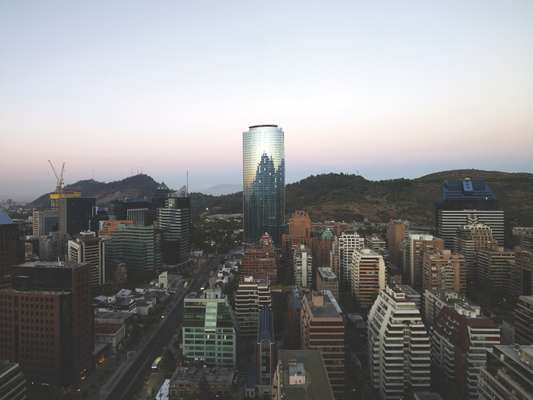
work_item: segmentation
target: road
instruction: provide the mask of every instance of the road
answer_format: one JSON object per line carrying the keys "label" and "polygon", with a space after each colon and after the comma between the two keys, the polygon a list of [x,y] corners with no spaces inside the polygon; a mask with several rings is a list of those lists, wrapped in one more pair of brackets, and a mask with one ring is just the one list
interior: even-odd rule
{"label": "road", "polygon": [[175,333],[182,316],[183,306],[183,300],[186,294],[191,291],[198,291],[200,287],[206,284],[210,272],[219,262],[221,258],[213,258],[203,265],[187,289],[178,294],[174,304],[166,314],[166,318],[160,322],[159,328],[152,335],[147,341],[145,346],[134,356],[120,367],[100,390],[100,400],[123,400],[131,398],[131,393],[143,383],[143,377],[146,371],[149,369],[154,358],[161,354]]}

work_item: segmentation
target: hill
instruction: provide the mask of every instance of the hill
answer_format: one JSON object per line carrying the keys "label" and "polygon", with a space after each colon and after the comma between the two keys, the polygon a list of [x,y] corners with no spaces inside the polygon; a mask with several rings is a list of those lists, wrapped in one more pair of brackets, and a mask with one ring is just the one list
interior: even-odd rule
{"label": "hill", "polygon": [[[524,225],[533,225],[533,173],[510,173],[495,171],[469,170],[453,170],[434,173],[414,179],[399,179],[375,181],[368,180],[361,176],[346,174],[325,174],[310,176],[298,182],[287,185],[287,214],[297,209],[306,209],[314,220],[323,220],[328,219],[352,221],[366,218],[375,222],[385,222],[392,218],[405,218],[422,225],[434,225],[434,203],[440,199],[442,182],[446,179],[460,179],[467,177],[485,179],[495,192],[502,207],[506,212],[506,217],[509,226]],[[107,205],[113,200],[128,197],[134,198],[151,197],[159,183],[146,175],[137,175],[120,181],[105,183],[89,180],[81,181],[66,187],[67,190],[80,190],[83,194],[96,196],[98,205]],[[237,213],[242,211],[242,191],[232,194],[216,196],[199,193],[192,193],[193,215],[206,211],[210,213]],[[37,207],[44,207],[49,203],[45,194],[30,205]]]}

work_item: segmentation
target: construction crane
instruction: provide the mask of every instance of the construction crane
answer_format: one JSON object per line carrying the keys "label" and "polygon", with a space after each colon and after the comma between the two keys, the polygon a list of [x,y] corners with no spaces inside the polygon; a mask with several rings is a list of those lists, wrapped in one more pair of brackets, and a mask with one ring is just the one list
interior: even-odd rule
{"label": "construction crane", "polygon": [[58,174],[51,160],[47,160],[56,178],[56,188],[55,193],[63,193],[64,189],[64,180],[63,175],[64,177],[64,172],[65,162],[62,163],[61,171],[60,174]]}
{"label": "construction crane", "polygon": [[64,180],[65,162],[62,163],[61,170],[59,175],[51,160],[47,160],[56,178],[56,187],[55,192],[49,194],[49,198],[50,196],[51,204],[52,208],[57,208],[59,199],[81,197],[81,193],[79,192],[71,191],[65,192],[64,187]]}

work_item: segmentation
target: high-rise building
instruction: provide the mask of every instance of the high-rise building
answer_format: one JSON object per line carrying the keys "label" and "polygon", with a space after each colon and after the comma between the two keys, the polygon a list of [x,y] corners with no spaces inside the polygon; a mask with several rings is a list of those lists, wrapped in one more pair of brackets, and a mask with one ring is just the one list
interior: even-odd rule
{"label": "high-rise building", "polygon": [[351,269],[352,293],[357,299],[361,306],[366,309],[370,308],[374,302],[379,292],[385,288],[386,282],[386,277],[385,264],[382,256],[371,249],[361,249],[353,252],[352,265]]}
{"label": "high-rise building", "polygon": [[406,221],[396,220],[391,220],[387,226],[387,244],[392,262],[395,266],[399,267],[402,261],[401,258],[402,243],[406,237],[408,230],[408,226]]}
{"label": "high-rise building", "polygon": [[527,296],[533,295],[533,250],[525,249],[518,249],[515,253],[515,262],[511,274],[511,292],[514,299],[522,295]]}
{"label": "high-rise building", "polygon": [[295,285],[305,288],[312,288],[313,266],[312,268],[313,261],[310,249],[304,244],[300,244],[293,252],[293,276]]}
{"label": "high-rise building", "polygon": [[237,341],[234,316],[229,303],[220,290],[207,289],[201,297],[185,297],[184,302],[184,307],[182,329],[182,342],[183,356],[189,361],[201,361],[210,366],[217,366],[236,367],[236,345]]}
{"label": "high-rise building", "polygon": [[356,233],[343,232],[340,236],[335,237],[332,253],[332,268],[339,278],[340,286],[345,289],[350,290],[352,278],[351,269],[353,257],[353,253],[357,250],[364,248],[364,238]]}
{"label": "high-rise building", "polygon": [[256,337],[258,330],[258,314],[262,308],[271,306],[271,292],[268,282],[255,280],[253,277],[244,277],[239,284],[235,292],[234,301],[234,308],[235,316],[237,320],[239,328],[238,335],[245,337]]}
{"label": "high-rise building", "polygon": [[[428,329],[431,328],[440,311],[445,307],[454,307],[454,303],[467,304],[465,297],[454,291],[443,289],[435,288],[430,290],[426,289],[424,293],[424,321]],[[480,307],[476,305],[470,304],[469,306],[475,313],[480,314]]]}
{"label": "high-rise building", "polygon": [[89,273],[86,265],[73,263],[43,262],[21,264],[13,269],[13,287],[0,290],[0,359],[5,359],[19,363],[23,369],[25,374],[31,381],[59,385],[69,385],[78,384],[93,367],[94,333],[94,316],[88,283]]}
{"label": "high-rise building", "polygon": [[18,263],[23,262],[24,258],[22,251],[23,244],[19,237],[19,232],[17,224],[12,221],[1,209],[0,211],[0,288],[9,286],[12,267]]}
{"label": "high-rise building", "polygon": [[46,235],[50,233],[58,230],[58,209],[47,209],[45,210],[34,210],[32,216],[32,232],[34,237],[38,237]]}
{"label": "high-rise building", "polygon": [[162,256],[165,264],[174,265],[184,265],[190,261],[192,233],[191,226],[191,206],[190,197],[182,191],[182,193],[171,193],[165,202],[165,207],[157,209],[158,220],[161,231]]}
{"label": "high-rise building", "polygon": [[484,285],[500,291],[506,294],[510,292],[513,267],[515,261],[515,255],[513,251],[504,249],[503,247],[493,247],[492,249],[480,250],[478,254],[478,278]]}
{"label": "high-rise building", "polygon": [[243,184],[244,242],[255,243],[266,231],[270,234],[276,244],[279,245],[285,224],[285,168],[284,131],[276,125],[257,125],[249,127],[249,130],[243,133]]}
{"label": "high-rise building", "polygon": [[332,232],[328,227],[318,236],[312,238],[312,254],[316,267],[331,267],[330,260],[330,254],[334,241],[334,236]]}
{"label": "high-rise building", "polygon": [[140,225],[153,225],[153,213],[151,209],[147,208],[132,208],[127,210],[127,220],[131,220],[133,224]]}
{"label": "high-rise building", "polygon": [[324,365],[324,361],[320,351],[312,350],[280,350],[278,364],[273,378],[272,389],[272,400],[298,399],[299,400],[334,400],[334,396],[328,375]]}
{"label": "high-rise building", "polygon": [[339,298],[339,289],[338,280],[336,275],[331,268],[318,268],[317,273],[316,290],[319,291],[330,290],[335,298],[338,300]]}
{"label": "high-rise building", "polygon": [[529,400],[533,398],[533,346],[529,345],[525,346],[497,345],[492,352],[488,353],[486,365],[481,371],[479,379],[479,400]]}
{"label": "high-rise building", "polygon": [[496,345],[500,344],[501,338],[500,329],[493,320],[480,315],[479,307],[473,307],[469,302],[456,302],[451,306],[444,307],[435,320],[431,330],[432,363],[438,373],[434,375],[439,378],[439,382],[435,382],[436,386],[443,386],[443,392],[451,398],[462,398],[470,400],[477,399],[479,394],[478,387],[478,380],[481,368],[486,364],[487,354]]}
{"label": "high-rise building", "polygon": [[0,400],[27,400],[27,389],[26,380],[19,364],[0,359]]}
{"label": "high-rise building", "polygon": [[108,248],[110,257],[110,264],[117,265],[124,262],[129,273],[134,273],[153,272],[159,268],[161,264],[160,237],[160,233],[153,225],[147,226],[131,224],[121,224],[112,233]]}
{"label": "high-rise building", "polygon": [[277,261],[277,253],[272,241],[271,236],[267,233],[262,236],[257,245],[247,245],[245,249],[243,258],[241,264],[241,274],[244,276],[252,276],[256,279],[267,281],[271,283],[276,283],[278,266]]}
{"label": "high-rise building", "polygon": [[487,225],[479,223],[476,218],[470,219],[469,217],[468,223],[457,230],[454,246],[454,251],[461,254],[465,257],[465,262],[467,285],[467,289],[471,294],[478,288],[480,275],[478,265],[478,255],[480,251],[490,249],[498,244],[493,237],[491,228]]}
{"label": "high-rise building", "polygon": [[89,231],[84,232],[80,232],[80,236],[75,240],[68,240],[68,260],[80,264],[85,263],[89,271],[89,287],[96,287],[102,285],[106,282],[106,241],[100,237],[97,237],[95,232]]}
{"label": "high-rise building", "polygon": [[423,262],[424,254],[444,249],[444,244],[443,240],[428,234],[409,234],[403,243],[403,270],[402,274],[405,281],[411,285],[414,289],[422,290],[423,278]]}
{"label": "high-rise building", "polygon": [[409,393],[419,391],[427,391],[430,387],[430,341],[428,333],[422,321],[420,312],[415,303],[409,300],[404,291],[398,287],[388,287],[380,292],[368,315],[368,333],[369,365],[372,384],[382,400],[403,399]]}
{"label": "high-rise building", "polygon": [[367,247],[372,250],[379,254],[383,255],[385,253],[387,246],[385,240],[378,235],[375,234],[365,239]]}
{"label": "high-rise building", "polygon": [[520,296],[515,307],[514,314],[515,339],[517,343],[525,345],[533,345],[533,296]]}
{"label": "high-rise building", "polygon": [[288,291],[287,308],[287,347],[290,349],[301,349],[301,316],[303,292],[301,288],[293,287]]}
{"label": "high-rise building", "polygon": [[272,386],[272,379],[277,363],[277,351],[274,330],[272,309],[265,307],[259,311],[259,327],[257,336],[256,349],[257,388],[258,387],[259,396],[270,395]]}
{"label": "high-rise building", "polygon": [[312,224],[311,219],[306,211],[298,210],[293,213],[289,219],[288,224],[288,233],[283,235],[285,240],[289,241],[288,246],[289,247],[300,244],[304,244],[309,246],[311,243],[311,238]]}
{"label": "high-rise building", "polygon": [[463,226],[468,224],[468,218],[477,217],[478,221],[490,227],[494,238],[502,247],[504,243],[504,211],[499,209],[495,194],[484,180],[474,180],[466,178],[461,181],[444,181],[442,188],[442,200],[436,206],[437,235],[444,240],[447,248],[453,248],[454,241],[458,230]]}
{"label": "high-rise building", "polygon": [[434,252],[425,252],[423,259],[423,290],[430,290],[435,288],[455,291],[461,294],[465,294],[466,290],[466,273],[464,256],[457,253],[453,253],[449,250],[438,250]]}
{"label": "high-rise building", "polygon": [[312,292],[305,294],[302,298],[301,323],[301,343],[303,349],[316,350],[320,350],[322,354],[330,382],[337,399],[342,398],[345,389],[344,346],[344,341],[345,329],[342,311],[333,295],[329,290],[322,292]]}
{"label": "high-rise building", "polygon": [[71,198],[67,197],[58,199],[58,211],[59,231],[62,236],[68,235],[73,236],[78,235],[80,232],[90,230],[91,228],[92,221],[96,213],[95,198],[89,197],[75,197]]}

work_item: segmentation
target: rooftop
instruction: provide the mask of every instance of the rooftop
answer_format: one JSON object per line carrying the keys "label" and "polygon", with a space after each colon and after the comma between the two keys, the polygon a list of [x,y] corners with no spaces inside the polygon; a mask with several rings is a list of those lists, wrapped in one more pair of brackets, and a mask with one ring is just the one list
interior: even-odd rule
{"label": "rooftop", "polygon": [[278,125],[272,124],[264,124],[260,125],[255,125],[249,126],[249,129],[261,128],[265,127],[269,127],[278,128]]}
{"label": "rooftop", "polygon": [[318,272],[323,280],[335,280],[337,277],[335,273],[333,272],[331,268],[327,267],[320,267],[322,268],[318,268]]}
{"label": "rooftop", "polygon": [[330,290],[323,290],[325,291],[317,292],[315,291],[306,295],[313,317],[322,318],[334,318],[341,317],[342,311],[335,298]]}
{"label": "rooftop", "polygon": [[442,187],[442,192],[443,200],[457,199],[460,200],[464,199],[477,200],[496,200],[496,197],[493,191],[485,181],[481,179],[477,180],[473,180],[469,178],[466,178],[462,180],[445,180]]}

